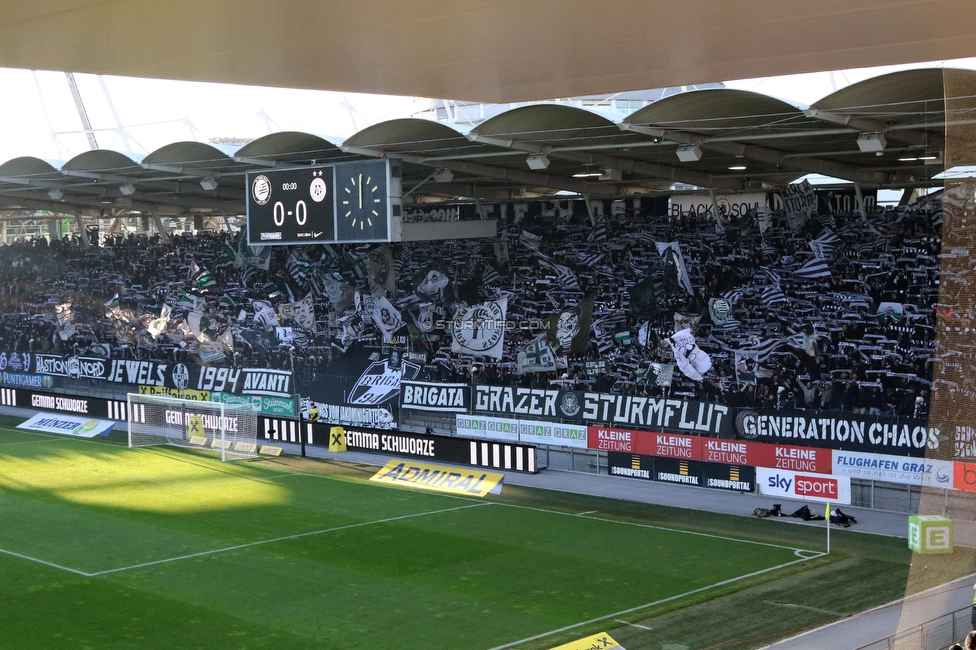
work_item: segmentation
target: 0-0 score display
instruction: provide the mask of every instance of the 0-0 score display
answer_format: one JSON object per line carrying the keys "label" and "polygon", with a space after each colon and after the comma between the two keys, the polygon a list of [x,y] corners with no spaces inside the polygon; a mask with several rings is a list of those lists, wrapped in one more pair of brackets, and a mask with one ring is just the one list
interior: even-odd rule
{"label": "0-0 score display", "polygon": [[383,160],[254,172],[247,174],[247,210],[248,244],[257,246],[343,242],[389,241],[390,231],[389,163]]}

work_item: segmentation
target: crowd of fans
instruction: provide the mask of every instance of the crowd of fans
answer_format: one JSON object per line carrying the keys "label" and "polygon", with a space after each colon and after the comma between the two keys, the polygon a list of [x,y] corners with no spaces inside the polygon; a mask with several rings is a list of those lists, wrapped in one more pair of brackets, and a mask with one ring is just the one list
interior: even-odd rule
{"label": "crowd of fans", "polygon": [[[230,330],[234,347],[217,363],[293,368],[306,380],[328,373],[333,361],[354,346],[397,351],[421,366],[422,379],[511,384],[634,393],[775,409],[833,409],[869,414],[926,416],[931,391],[954,384],[943,366],[933,371],[937,351],[940,223],[931,211],[900,208],[867,215],[822,215],[792,229],[783,214],[751,215],[723,222],[694,217],[651,218],[634,211],[608,216],[594,227],[585,213],[543,214],[500,223],[498,238],[392,244],[396,289],[379,292],[400,310],[405,325],[394,343],[386,342],[367,314],[353,341],[342,324],[360,307],[340,304],[318,278],[377,296],[377,282],[365,261],[370,246],[275,248],[261,265],[240,254],[239,233],[205,232],[168,239],[155,235],[107,236],[89,249],[72,240],[31,240],[0,246],[0,330],[4,350],[199,361],[198,338],[181,325],[189,311],[207,314],[213,339]],[[451,318],[459,307],[504,297],[509,301],[503,354],[500,360],[452,353],[450,329],[423,332],[416,326],[417,312],[427,300],[437,318]],[[595,295],[586,353],[572,356],[558,351],[555,371],[519,374],[515,356],[540,333],[540,323]],[[287,337],[265,322],[255,322],[254,299],[274,306],[297,301],[310,292],[314,299],[316,331],[293,329]],[[690,380],[675,368],[670,383],[660,371],[675,362],[666,339],[687,324],[713,365],[701,381]],[[676,282],[656,242],[678,242],[692,292]],[[814,256],[809,242],[826,238],[829,275],[809,279],[796,272]],[[418,298],[418,284],[434,262],[450,282],[438,296]],[[749,374],[736,367],[736,351],[766,349]],[[659,285],[651,300],[634,301],[635,288],[650,277]],[[167,327],[156,337],[146,329],[168,304],[172,309]],[[728,300],[728,322],[716,323],[709,309],[711,299]],[[71,329],[55,318],[55,306],[71,304]]]}

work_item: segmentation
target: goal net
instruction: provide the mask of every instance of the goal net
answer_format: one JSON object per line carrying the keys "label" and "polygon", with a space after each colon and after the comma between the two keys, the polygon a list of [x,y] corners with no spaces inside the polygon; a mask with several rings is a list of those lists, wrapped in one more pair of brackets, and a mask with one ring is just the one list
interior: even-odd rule
{"label": "goal net", "polygon": [[191,448],[204,448],[219,452],[223,461],[257,457],[257,414],[252,410],[238,406],[216,403],[129,393],[127,397],[128,411],[128,447],[139,447],[161,445],[172,445]]}

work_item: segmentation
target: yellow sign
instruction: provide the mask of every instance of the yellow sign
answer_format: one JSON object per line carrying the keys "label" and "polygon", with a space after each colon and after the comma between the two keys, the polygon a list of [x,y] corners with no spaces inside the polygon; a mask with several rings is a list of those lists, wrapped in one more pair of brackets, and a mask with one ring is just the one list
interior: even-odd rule
{"label": "yellow sign", "polygon": [[550,649],[553,650],[601,650],[609,648],[618,648],[624,650],[616,641],[605,632],[594,635]]}
{"label": "yellow sign", "polygon": [[190,389],[179,389],[157,386],[139,385],[139,394],[144,395],[157,395],[179,399],[208,402],[212,400],[210,391]]}
{"label": "yellow sign", "polygon": [[228,440],[222,440],[215,438],[212,440],[211,447],[214,449],[230,449],[232,446],[232,442]]}
{"label": "yellow sign", "polygon": [[244,453],[253,454],[257,452],[257,446],[255,443],[239,442],[234,443],[234,451]]}
{"label": "yellow sign", "polygon": [[260,449],[259,453],[263,455],[274,456],[281,456],[283,452],[283,448],[274,446],[267,445],[263,445]]}
{"label": "yellow sign", "polygon": [[203,424],[203,419],[201,415],[189,414],[187,422],[188,424],[188,434],[191,438],[197,436],[205,436],[205,432]]}
{"label": "yellow sign", "polygon": [[190,444],[195,445],[205,446],[207,444],[207,440],[206,436],[190,436],[189,440]]}
{"label": "yellow sign", "polygon": [[344,428],[339,426],[334,426],[330,428],[329,443],[329,452],[347,452],[347,444],[344,432]]}
{"label": "yellow sign", "polygon": [[417,488],[463,495],[485,496],[503,481],[504,475],[499,473],[484,472],[478,469],[469,470],[422,463],[391,460],[369,480],[400,486]]}

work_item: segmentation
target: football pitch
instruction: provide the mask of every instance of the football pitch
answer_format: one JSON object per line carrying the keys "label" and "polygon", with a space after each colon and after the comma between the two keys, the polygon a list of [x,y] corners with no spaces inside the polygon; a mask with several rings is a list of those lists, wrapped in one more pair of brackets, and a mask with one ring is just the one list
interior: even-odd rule
{"label": "football pitch", "polygon": [[617,620],[664,603],[701,595],[822,556],[818,550],[645,524],[585,513],[402,489],[302,472],[273,462],[223,463],[206,453],[163,448],[128,449],[119,445],[1,428],[0,433],[0,648],[81,648],[358,648],[447,649],[546,648],[621,624]]}

